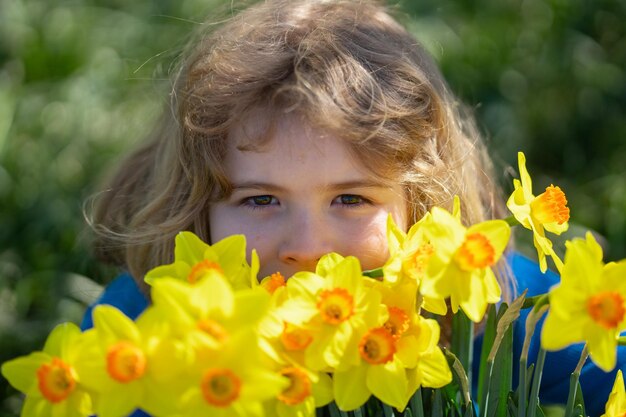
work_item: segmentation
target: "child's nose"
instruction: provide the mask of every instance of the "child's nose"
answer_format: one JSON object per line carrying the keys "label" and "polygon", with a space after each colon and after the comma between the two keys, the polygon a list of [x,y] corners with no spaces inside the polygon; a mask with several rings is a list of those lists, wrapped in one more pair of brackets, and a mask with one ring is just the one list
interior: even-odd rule
{"label": "child's nose", "polygon": [[289,226],[284,229],[282,242],[280,246],[278,255],[280,261],[298,270],[307,271],[314,271],[317,263],[323,255],[333,251],[331,240],[331,232],[327,223],[321,217],[311,213],[300,213],[291,220]]}

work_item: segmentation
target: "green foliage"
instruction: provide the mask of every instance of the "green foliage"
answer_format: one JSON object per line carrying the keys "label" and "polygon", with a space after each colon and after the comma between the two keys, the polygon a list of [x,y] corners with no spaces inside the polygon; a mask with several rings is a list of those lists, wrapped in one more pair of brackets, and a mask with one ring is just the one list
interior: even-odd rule
{"label": "green foliage", "polygon": [[408,25],[437,58],[453,90],[472,106],[502,168],[502,180],[506,192],[510,191],[510,171],[505,167],[516,166],[516,151],[525,151],[536,192],[553,183],[562,187],[573,207],[571,232],[565,238],[581,235],[581,230],[593,229],[604,237],[605,254],[608,260],[622,259],[626,250],[626,168],[623,162],[626,158],[626,25],[626,3],[620,0],[493,0],[471,1],[446,0],[403,1],[399,2],[408,13]]}
{"label": "green foliage", "polygon": [[[39,349],[53,325],[63,321],[79,321],[85,307],[116,272],[97,263],[91,254],[82,208],[105,173],[149,130],[167,97],[168,73],[191,31],[219,4],[231,3],[217,0],[0,0],[0,362]],[[626,257],[626,86],[626,3],[619,0],[402,0],[397,6],[405,12],[407,24],[435,55],[454,91],[473,107],[501,168],[504,189],[510,192],[510,166],[516,166],[516,151],[525,151],[537,190],[553,182],[563,187],[572,205],[572,235],[589,227],[603,236],[607,260]],[[21,401],[5,380],[0,378],[0,415],[17,415]]]}

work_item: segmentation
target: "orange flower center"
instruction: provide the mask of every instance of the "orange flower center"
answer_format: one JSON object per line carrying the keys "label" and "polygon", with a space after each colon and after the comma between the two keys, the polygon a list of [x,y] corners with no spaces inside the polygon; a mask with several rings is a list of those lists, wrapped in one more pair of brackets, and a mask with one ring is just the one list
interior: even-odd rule
{"label": "orange flower center", "polygon": [[269,277],[266,277],[261,281],[260,286],[266,290],[272,295],[278,288],[285,286],[286,282],[285,278],[280,272],[272,273]]}
{"label": "orange flower center", "polygon": [[306,330],[284,321],[284,326],[283,331],[280,336],[281,342],[286,350],[293,351],[298,351],[303,350],[312,342],[313,338],[309,331]]}
{"label": "orange flower center", "polygon": [[384,327],[377,327],[369,330],[361,339],[359,343],[359,352],[362,358],[372,365],[388,363],[393,357],[396,351],[396,340],[392,334]]}
{"label": "orange flower center", "polygon": [[204,399],[210,404],[217,407],[227,407],[240,396],[241,384],[241,380],[229,369],[210,369],[205,372],[201,382],[201,389]]}
{"label": "orange flower center", "polygon": [[563,224],[569,220],[570,212],[569,208],[567,206],[567,200],[565,195],[561,189],[557,186],[550,185],[545,192],[536,197],[530,204],[533,215],[540,223],[554,223]]}
{"label": "orange flower center", "polygon": [[388,320],[384,323],[383,327],[395,338],[399,338],[402,334],[408,330],[410,323],[409,317],[406,312],[402,309],[397,307],[388,307],[389,316]]}
{"label": "orange flower center", "polygon": [[597,323],[607,329],[614,329],[623,321],[626,311],[624,306],[625,302],[624,298],[619,294],[615,292],[603,292],[591,296],[587,301],[587,309],[592,319]]}
{"label": "orange flower center", "polygon": [[42,364],[37,370],[38,388],[44,398],[53,403],[57,403],[66,399],[72,392],[75,388],[76,382],[73,376],[74,373],[72,367],[59,358],[54,357],[50,363]]}
{"label": "orange flower center", "polygon": [[480,233],[471,233],[466,236],[464,241],[458,250],[455,256],[455,259],[458,265],[462,270],[469,271],[485,268],[494,264],[496,260],[495,254],[495,250],[486,236]]}
{"label": "orange flower center", "polygon": [[352,295],[346,290],[342,288],[335,288],[331,290],[325,290],[320,293],[317,304],[317,308],[325,322],[335,325],[339,324],[348,319],[354,314],[354,301]]}
{"label": "orange flower center", "polygon": [[106,357],[107,369],[110,376],[117,381],[123,383],[127,383],[135,380],[143,376],[146,370],[146,358],[142,350],[132,343],[125,341],[119,341],[108,348]]}
{"label": "orange flower center", "polygon": [[208,319],[201,319],[196,324],[198,328],[204,332],[212,337],[219,342],[223,342],[228,338],[228,333],[219,323],[214,320]]}
{"label": "orange flower center", "polygon": [[218,263],[206,259],[199,262],[193,266],[187,278],[188,282],[192,284],[195,284],[207,274],[211,272],[217,272],[223,275],[223,271],[221,267]]}
{"label": "orange flower center", "polygon": [[426,242],[418,247],[416,251],[410,258],[408,264],[408,268],[410,272],[415,274],[419,277],[423,274],[430,259],[434,252],[434,248],[432,244]]}
{"label": "orange flower center", "polygon": [[294,367],[289,367],[282,370],[280,374],[288,378],[290,382],[289,386],[278,395],[279,400],[288,405],[295,405],[300,403],[312,394],[312,384],[307,374],[301,369]]}

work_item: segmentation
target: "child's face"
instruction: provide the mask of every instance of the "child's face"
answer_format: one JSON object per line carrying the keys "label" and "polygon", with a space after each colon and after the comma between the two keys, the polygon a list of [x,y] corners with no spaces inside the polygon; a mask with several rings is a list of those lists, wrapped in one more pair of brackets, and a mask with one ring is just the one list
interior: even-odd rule
{"label": "child's face", "polygon": [[320,256],[330,252],[336,252],[344,256],[353,255],[360,259],[364,270],[382,266],[388,257],[386,234],[387,217],[390,212],[400,228],[406,229],[407,205],[403,188],[397,184],[390,186],[379,179],[366,167],[351,156],[346,145],[335,136],[315,130],[294,115],[280,120],[266,147],[259,150],[239,150],[236,143],[254,128],[254,119],[230,134],[225,164],[226,173],[234,188],[230,198],[213,205],[210,210],[211,238],[213,242],[232,234],[245,234],[249,250],[256,249],[261,262],[260,279],[277,271],[288,277],[300,270],[313,271]]}

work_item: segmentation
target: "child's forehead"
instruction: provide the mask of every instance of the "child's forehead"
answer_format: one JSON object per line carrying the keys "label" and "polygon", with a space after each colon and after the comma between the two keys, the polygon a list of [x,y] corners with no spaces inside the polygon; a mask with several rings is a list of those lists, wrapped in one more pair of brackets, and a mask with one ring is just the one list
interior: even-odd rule
{"label": "child's forehead", "polygon": [[[294,135],[304,135],[310,138],[317,138],[336,137],[339,141],[342,137],[323,126],[314,126],[308,117],[301,112],[287,111],[275,108],[270,109],[257,107],[242,115],[229,132],[227,148],[234,148],[244,151],[263,151],[277,141],[282,145],[288,145],[290,137]],[[315,145],[316,141],[312,140],[310,145]]]}
{"label": "child's forehead", "polygon": [[346,181],[360,181],[366,178],[372,178],[376,175],[355,155],[348,143],[338,134],[310,125],[304,117],[295,113],[287,113],[275,119],[269,129],[261,114],[249,119],[232,130],[226,149],[225,163],[231,177],[247,176],[251,173],[285,175],[309,174],[314,173],[318,176],[331,173],[339,174]]}

